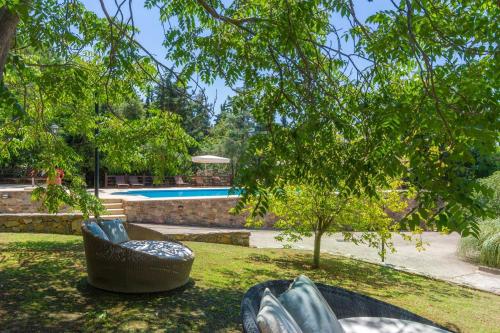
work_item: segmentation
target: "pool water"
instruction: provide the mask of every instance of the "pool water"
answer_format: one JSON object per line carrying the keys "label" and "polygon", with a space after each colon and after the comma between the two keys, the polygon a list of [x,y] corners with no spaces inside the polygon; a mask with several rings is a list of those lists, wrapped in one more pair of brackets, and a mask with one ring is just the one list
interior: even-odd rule
{"label": "pool water", "polygon": [[187,197],[212,197],[219,196],[240,195],[242,191],[238,189],[222,188],[218,188],[216,189],[179,189],[157,190],[133,190],[122,192],[115,192],[111,194],[116,195],[133,195],[144,196],[150,198],[164,198]]}

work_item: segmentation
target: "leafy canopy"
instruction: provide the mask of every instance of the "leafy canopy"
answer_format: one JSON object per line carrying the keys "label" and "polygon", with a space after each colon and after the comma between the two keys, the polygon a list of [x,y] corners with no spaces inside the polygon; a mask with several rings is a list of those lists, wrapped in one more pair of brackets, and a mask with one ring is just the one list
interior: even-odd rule
{"label": "leafy canopy", "polygon": [[[247,198],[258,195],[257,203],[264,204],[268,196],[264,193],[270,188],[281,188],[298,178],[302,182],[314,182],[334,191],[375,196],[377,187],[389,187],[390,179],[405,179],[416,188],[419,205],[404,222],[413,228],[424,222],[439,229],[455,230],[465,235],[478,232],[476,223],[464,218],[462,206],[480,216],[488,213],[473,197],[473,193],[485,190],[476,180],[480,156],[491,156],[498,141],[498,117],[497,40],[499,6],[493,1],[450,1],[404,0],[392,2],[391,9],[376,12],[365,20],[358,17],[353,2],[338,0],[301,1],[285,0],[232,2],[212,1],[174,1],[148,0],[146,6],[160,8],[162,20],[179,22],[167,30],[165,42],[170,58],[183,65],[185,75],[196,73],[209,83],[219,76],[238,91],[238,98],[251,108],[254,118],[267,130],[253,137],[240,181],[246,188]],[[275,120],[281,118],[286,119],[287,127]],[[265,212],[265,205],[254,211]]]}
{"label": "leafy canopy", "polygon": [[[120,37],[119,30],[134,34],[135,28],[124,23],[116,27],[110,27],[108,20],[100,18],[78,1],[0,1],[3,16],[6,8],[19,16],[16,35],[11,45],[0,90],[0,136],[2,144],[0,155],[2,165],[21,160],[25,165],[17,166],[46,173],[50,177],[54,177],[57,167],[65,171],[64,186],[53,185],[35,190],[34,196],[43,200],[47,209],[53,213],[63,205],[73,206],[88,214],[98,212],[102,207],[87,191],[83,175],[93,160],[93,148],[98,147],[103,157],[103,165],[111,170],[129,171],[146,169],[161,177],[166,173],[175,173],[188,159],[188,148],[195,143],[181,127],[181,119],[167,110],[161,111],[152,108],[147,112],[128,119],[121,108],[124,102],[138,99],[146,93],[160,72],[151,59],[140,52],[140,48],[134,40]],[[59,133],[54,133],[52,128],[55,123],[59,128]],[[95,103],[100,106],[100,115],[95,112]]]}

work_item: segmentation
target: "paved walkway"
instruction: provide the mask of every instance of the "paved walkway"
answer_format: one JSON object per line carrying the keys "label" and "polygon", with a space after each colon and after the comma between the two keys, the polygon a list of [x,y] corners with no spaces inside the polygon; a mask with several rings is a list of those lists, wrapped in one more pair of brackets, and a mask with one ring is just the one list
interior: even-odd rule
{"label": "paved walkway", "polygon": [[[394,241],[397,253],[388,253],[385,264],[395,268],[429,276],[455,283],[467,285],[475,288],[495,293],[500,295],[500,275],[479,271],[476,265],[462,261],[456,255],[457,244],[460,237],[458,234],[447,235],[431,232],[423,233],[423,241],[427,244],[424,251],[418,252],[413,243],[406,242],[399,236],[395,234]],[[181,230],[185,233],[202,233],[218,231],[224,232],[231,231],[251,231],[250,245],[260,248],[282,248],[284,244],[273,239],[279,232],[268,230],[256,230],[194,227],[155,225],[148,225],[152,228],[165,233],[175,233]],[[355,245],[349,242],[345,242],[341,234],[335,234],[331,236],[324,236],[322,242],[322,252],[351,257],[362,260],[377,263],[381,263],[376,250],[363,245]],[[307,238],[297,243],[291,245],[293,249],[313,250],[313,238]]]}

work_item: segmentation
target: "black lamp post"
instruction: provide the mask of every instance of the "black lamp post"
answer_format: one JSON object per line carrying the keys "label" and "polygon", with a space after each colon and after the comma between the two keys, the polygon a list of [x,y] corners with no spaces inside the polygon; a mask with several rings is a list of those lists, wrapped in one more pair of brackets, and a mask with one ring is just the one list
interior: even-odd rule
{"label": "black lamp post", "polygon": [[[49,126],[50,130],[51,133],[55,136],[57,136],[59,132],[60,127],[56,124],[54,123]],[[34,174],[31,179],[32,183],[32,185],[34,188],[36,184]]]}
{"label": "black lamp post", "polygon": [[[98,126],[98,122],[96,122],[95,135],[95,150],[94,154],[95,154],[94,176],[94,192],[96,197],[99,198],[99,163],[100,165],[99,156],[99,150],[97,144],[97,139],[99,132]],[[99,105],[97,101],[97,92],[95,95],[96,100],[95,105],[95,110],[96,116],[99,116]]]}

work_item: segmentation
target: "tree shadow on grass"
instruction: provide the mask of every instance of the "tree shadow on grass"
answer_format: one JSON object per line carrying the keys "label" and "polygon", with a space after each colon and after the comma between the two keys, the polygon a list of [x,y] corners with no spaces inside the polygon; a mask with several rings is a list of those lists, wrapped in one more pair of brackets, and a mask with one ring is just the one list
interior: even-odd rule
{"label": "tree shadow on grass", "polygon": [[16,252],[36,252],[40,251],[47,252],[75,251],[82,251],[82,242],[79,240],[57,241],[49,241],[41,240],[39,241],[34,241],[12,242],[9,243],[0,247],[1,251]]}
{"label": "tree shadow on grass", "polygon": [[187,286],[168,292],[149,294],[121,294],[104,291],[90,286],[86,281],[85,262],[83,250],[81,243],[47,242],[32,242],[12,243],[1,249],[6,258],[4,264],[0,263],[0,324],[1,330],[12,332],[50,332],[69,331],[74,332],[93,331],[194,332],[240,331],[239,306],[243,295],[243,291],[224,288],[199,288],[192,280]]}
{"label": "tree shadow on grass", "polygon": [[90,286],[85,279],[81,279],[78,288],[83,298],[85,298],[88,304],[94,304],[96,317],[115,313],[113,307],[118,309],[126,320],[115,324],[125,330],[128,324],[142,322],[142,327],[147,327],[146,331],[149,330],[162,329],[168,332],[195,332],[240,331],[239,305],[243,295],[241,291],[224,288],[203,288],[197,287],[195,281],[191,279],[187,285],[171,291],[145,294],[123,294],[106,291]]}

